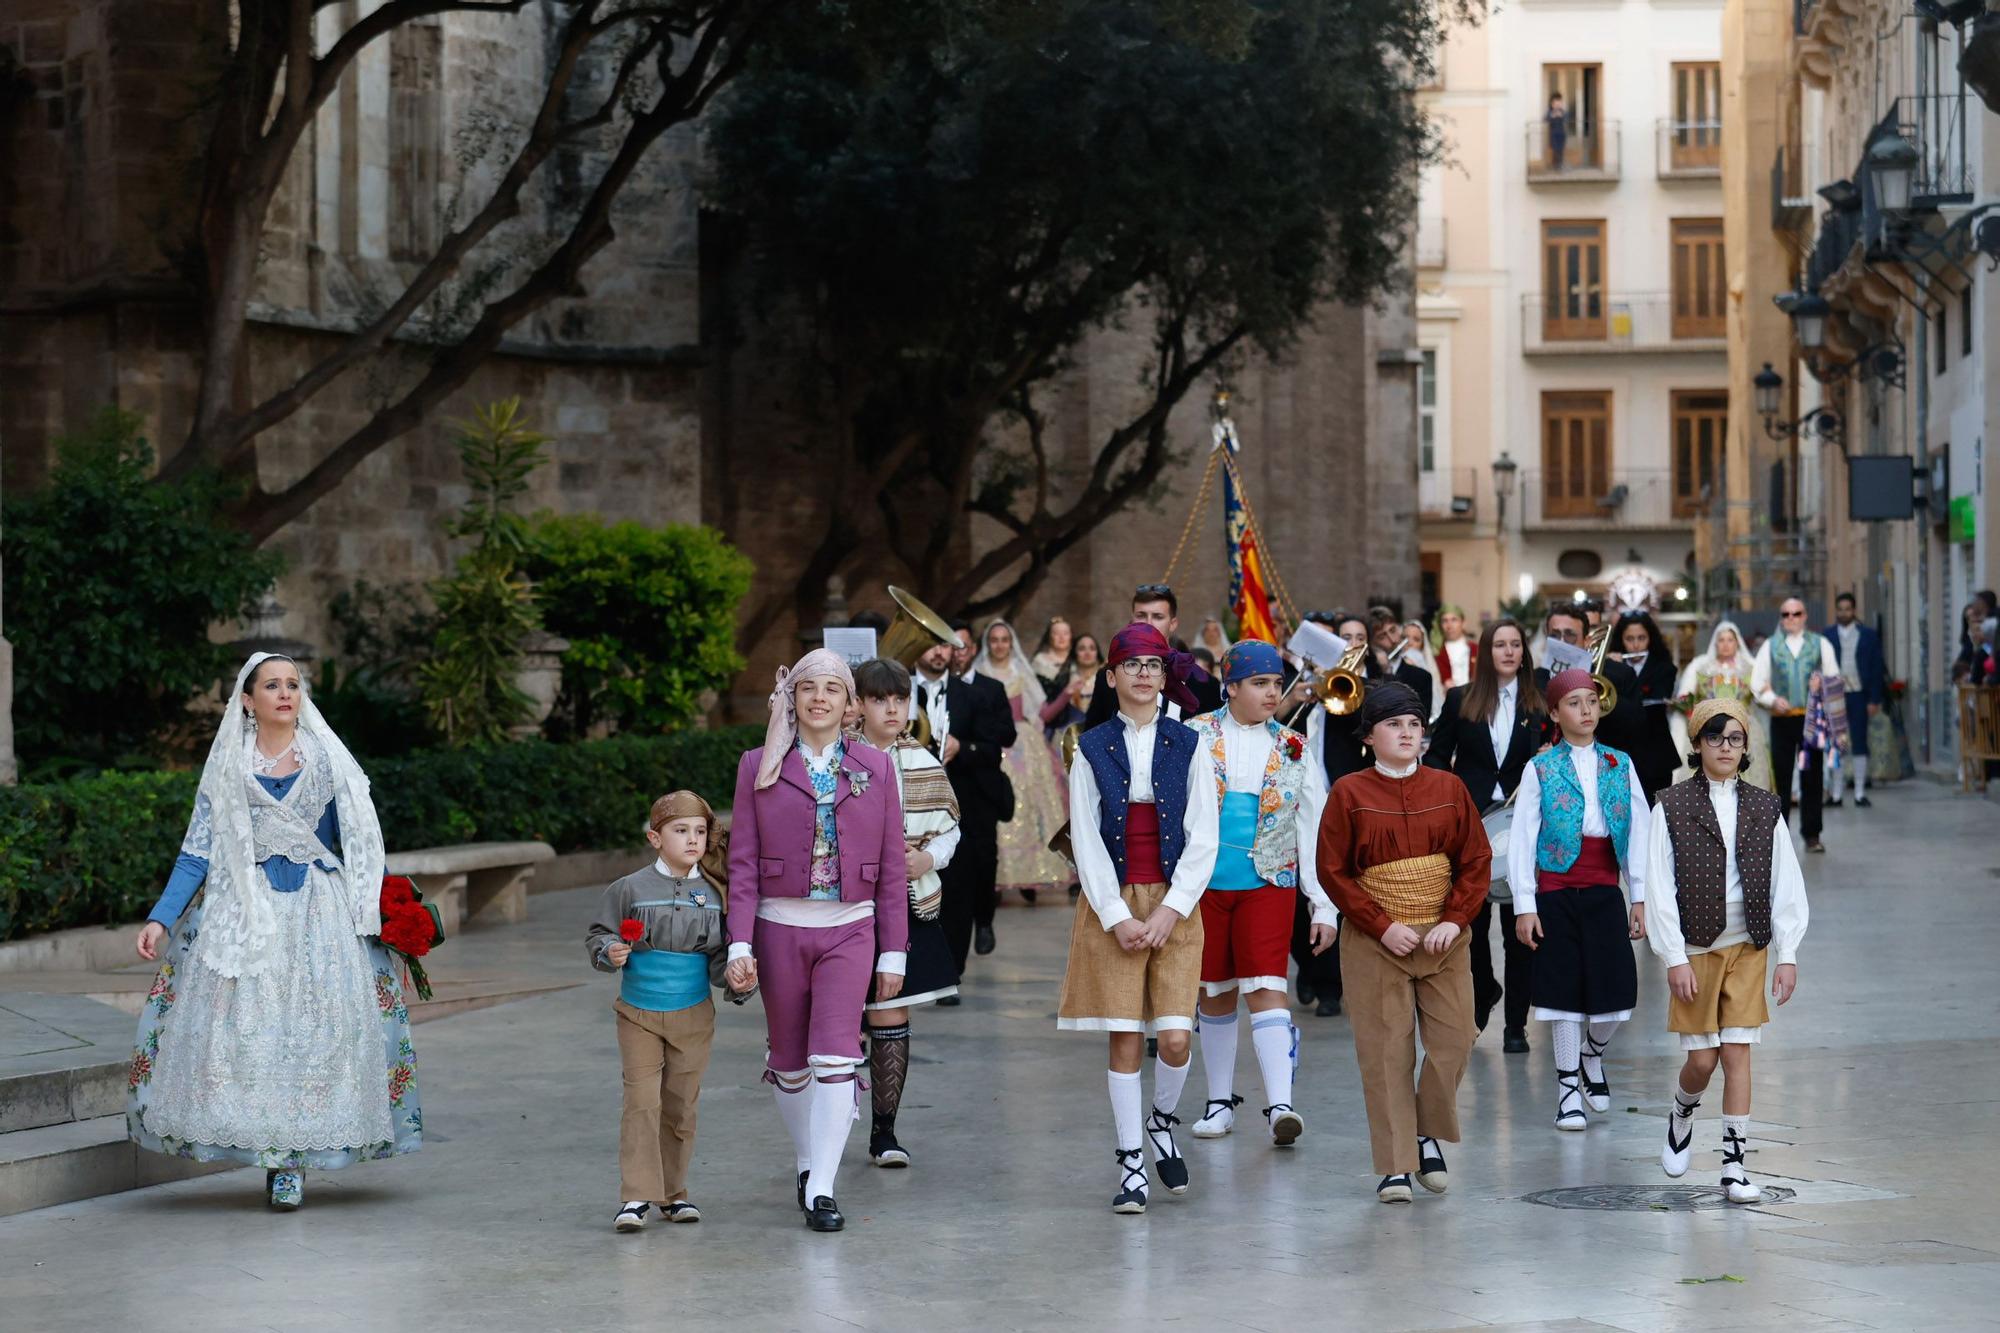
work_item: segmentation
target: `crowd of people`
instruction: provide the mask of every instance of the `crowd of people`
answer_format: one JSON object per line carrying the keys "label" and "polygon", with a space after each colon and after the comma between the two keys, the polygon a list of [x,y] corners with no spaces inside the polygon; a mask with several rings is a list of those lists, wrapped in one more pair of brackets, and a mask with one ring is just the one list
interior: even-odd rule
{"label": "crowd of people", "polygon": [[[912,1165],[897,1131],[916,1007],[955,1004],[971,957],[992,952],[997,895],[1070,892],[1075,904],[1057,1026],[1107,1036],[1119,1214],[1144,1213],[1152,1182],[1181,1195],[1193,1176],[1174,1134],[1194,1054],[1203,1055],[1207,1097],[1191,1133],[1212,1140],[1236,1130],[1239,1008],[1246,1011],[1270,1143],[1291,1148],[1307,1128],[1291,1086],[1300,1043],[1287,988],[1318,1015],[1348,1014],[1382,1202],[1448,1188],[1443,1145],[1461,1140],[1456,1093],[1473,1042],[1504,1003],[1504,1050],[1527,1053],[1529,1021],[1548,1023],[1558,1131],[1581,1131],[1611,1104],[1604,1053],[1640,1003],[1632,944],[1643,938],[1668,967],[1668,1024],[1685,1049],[1661,1156],[1669,1177],[1689,1169],[1692,1113],[1717,1067],[1724,1072],[1723,1188],[1734,1202],[1760,1197],[1743,1168],[1751,1051],[1769,1017],[1764,994],[1789,999],[1808,913],[1787,823],[1794,802],[1806,851],[1821,852],[1823,770],[1867,808],[1868,726],[1887,699],[1881,645],[1843,593],[1832,625],[1813,631],[1797,598],[1780,606],[1776,634],[1756,645],[1727,620],[1684,668],[1644,610],[1617,615],[1598,672],[1577,665],[1606,616],[1594,602],[1558,605],[1539,629],[1497,618],[1472,637],[1457,607],[1419,625],[1384,607],[1313,614],[1358,685],[1341,708],[1323,706],[1314,663],[1258,638],[1230,642],[1212,617],[1185,643],[1171,588],[1136,588],[1130,622],[1104,642],[1052,617],[1031,653],[1009,623],[961,624],[908,667],[816,649],[776,675],[765,743],[741,756],[726,856],[708,803],[687,790],[658,798],[647,831],[656,860],[609,886],[584,938],[591,965],[620,977],[615,1021],[623,1071],[618,1230],[700,1219],[686,1180],[719,988],[731,1003],[760,999],[768,1034],[764,1076],[793,1146],[797,1206],[813,1231],[842,1230],[835,1178],[865,1093],[872,1113],[868,1159],[883,1168]],[[314,707],[295,663],[260,653],[247,662],[211,752],[181,858],[136,947],[161,969],[140,1021],[129,1116],[132,1138],[153,1151],[263,1165],[273,1207],[299,1206],[304,1173],[415,1151],[423,1133],[402,983],[380,940],[383,848],[364,775]],[[1968,611],[1966,657],[1991,651],[1991,603]],[[1504,962],[1496,974],[1490,944],[1497,914]]]}

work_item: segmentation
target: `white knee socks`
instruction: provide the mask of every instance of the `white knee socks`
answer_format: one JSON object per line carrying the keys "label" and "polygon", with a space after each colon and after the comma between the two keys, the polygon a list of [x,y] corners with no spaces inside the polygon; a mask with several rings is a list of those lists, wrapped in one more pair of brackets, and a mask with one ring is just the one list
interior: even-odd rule
{"label": "white knee socks", "polygon": [[1191,1067],[1191,1058],[1178,1067],[1167,1064],[1164,1056],[1156,1057],[1153,1107],[1158,1110],[1170,1113],[1177,1107]]}
{"label": "white knee socks", "polygon": [[835,1179],[852,1124],[858,1114],[855,1069],[851,1066],[844,1069],[815,1069],[810,1094],[810,1141],[806,1197],[809,1206],[818,1197],[834,1197]]}
{"label": "white knee socks", "polygon": [[812,1097],[810,1070],[774,1072],[773,1094],[778,1110],[795,1149],[795,1171],[808,1171],[810,1159],[810,1112]]}
{"label": "white knee socks", "polygon": [[1141,1076],[1139,1072],[1124,1073],[1114,1070],[1107,1070],[1109,1094],[1113,1109],[1118,1149],[1126,1151],[1140,1150],[1142,1144],[1142,1105]]}
{"label": "white knee socks", "polygon": [[1577,1070],[1579,1066],[1582,1029],[1583,1023],[1567,1020],[1555,1020],[1550,1023],[1552,1049],[1556,1068],[1559,1072]]}
{"label": "white knee socks", "polygon": [[1865,755],[1852,755],[1845,761],[1851,765],[1854,794],[1857,801],[1865,797],[1866,793],[1869,757]]}
{"label": "white knee socks", "polygon": [[[1604,1083],[1602,1053],[1623,1020],[1593,1020],[1588,1025],[1589,1045],[1580,1047],[1580,1057],[1583,1076],[1587,1082],[1599,1084]],[[1579,1026],[1571,1023],[1572,1028]]]}
{"label": "white knee socks", "polygon": [[1288,1010],[1278,1009],[1255,1014],[1252,1020],[1252,1038],[1267,1097],[1272,1105],[1291,1106],[1293,1073],[1292,1061],[1293,1031]]}
{"label": "white knee socks", "polygon": [[1237,1051],[1239,1029],[1237,1013],[1233,1012],[1225,1016],[1214,1016],[1204,1013],[1199,1016],[1199,1038],[1207,1085],[1209,1101],[1227,1101],[1233,1096],[1233,1074]]}

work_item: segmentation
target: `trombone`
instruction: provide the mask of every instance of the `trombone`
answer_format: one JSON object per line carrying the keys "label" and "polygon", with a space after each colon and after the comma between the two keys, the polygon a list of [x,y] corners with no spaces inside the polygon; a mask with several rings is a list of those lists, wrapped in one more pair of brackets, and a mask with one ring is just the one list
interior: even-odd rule
{"label": "trombone", "polygon": [[[1358,672],[1371,648],[1365,643],[1348,648],[1335,666],[1320,674],[1314,681],[1313,692],[1329,715],[1336,717],[1350,716],[1359,709],[1366,695],[1367,683]],[[1405,639],[1385,660],[1384,673],[1393,673],[1411,646]]]}

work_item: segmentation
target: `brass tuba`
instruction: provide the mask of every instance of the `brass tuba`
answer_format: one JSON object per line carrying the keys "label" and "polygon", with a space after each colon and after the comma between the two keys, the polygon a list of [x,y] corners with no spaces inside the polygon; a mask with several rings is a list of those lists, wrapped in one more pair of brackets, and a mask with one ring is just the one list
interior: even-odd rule
{"label": "brass tuba", "polygon": [[878,657],[896,661],[907,670],[913,670],[918,659],[934,645],[955,643],[956,636],[944,619],[911,594],[890,584],[887,591],[897,606],[897,614],[878,642]]}
{"label": "brass tuba", "polygon": [[1619,697],[1617,689],[1604,672],[1604,666],[1612,639],[1612,626],[1608,621],[1592,631],[1588,644],[1592,657],[1593,681],[1600,704],[1600,715],[1607,715],[1617,707]]}

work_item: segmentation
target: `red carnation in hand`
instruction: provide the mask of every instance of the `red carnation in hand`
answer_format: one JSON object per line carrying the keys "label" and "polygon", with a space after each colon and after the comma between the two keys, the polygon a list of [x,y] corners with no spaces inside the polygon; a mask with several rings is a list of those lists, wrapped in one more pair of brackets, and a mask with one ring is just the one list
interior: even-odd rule
{"label": "red carnation in hand", "polygon": [[415,903],[414,885],[407,877],[385,876],[382,885],[381,899],[385,910],[393,904],[406,904]]}
{"label": "red carnation in hand", "polygon": [[385,913],[379,935],[384,945],[411,958],[420,958],[430,951],[434,937],[434,923],[427,911],[413,902]]}
{"label": "red carnation in hand", "polygon": [[636,943],[642,939],[646,932],[645,926],[641,921],[631,918],[622,919],[619,926],[619,934],[622,940],[629,944]]}

